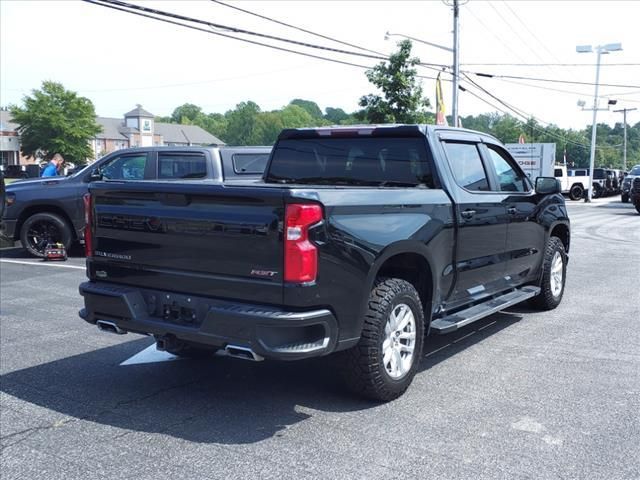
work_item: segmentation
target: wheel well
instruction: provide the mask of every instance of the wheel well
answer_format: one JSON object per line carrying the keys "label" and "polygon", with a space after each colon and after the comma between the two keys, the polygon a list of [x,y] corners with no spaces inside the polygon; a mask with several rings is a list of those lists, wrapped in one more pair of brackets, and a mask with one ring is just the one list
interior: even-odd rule
{"label": "wheel well", "polygon": [[578,186],[582,188],[583,190],[584,188],[584,187],[582,183],[580,182],[579,182],[572,184],[571,187],[572,188],[576,186]]}
{"label": "wheel well", "polygon": [[570,235],[569,228],[563,224],[559,224],[554,227],[551,232],[550,236],[554,236],[559,238],[562,242],[567,253],[569,251],[570,241]]}
{"label": "wheel well", "polygon": [[379,277],[401,278],[407,281],[415,287],[420,297],[425,314],[425,318],[430,319],[432,296],[432,272],[429,264],[423,256],[413,253],[406,253],[393,256],[385,261],[378,272]]}
{"label": "wheel well", "polygon": [[26,208],[21,214],[18,220],[14,234],[14,240],[20,240],[20,232],[25,221],[32,215],[40,213],[50,213],[58,215],[70,226],[73,240],[77,240],[77,234],[73,223],[65,211],[59,207],[51,205],[37,205]]}

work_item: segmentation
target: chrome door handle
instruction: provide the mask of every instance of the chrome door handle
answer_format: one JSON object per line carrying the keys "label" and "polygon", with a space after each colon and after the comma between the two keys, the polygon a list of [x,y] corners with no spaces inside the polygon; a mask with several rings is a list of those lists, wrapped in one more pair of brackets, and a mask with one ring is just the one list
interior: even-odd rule
{"label": "chrome door handle", "polygon": [[476,213],[476,211],[474,210],[466,210],[462,212],[461,211],[461,216],[464,218],[468,219],[473,217]]}
{"label": "chrome door handle", "polygon": [[517,213],[517,208],[515,207],[510,207],[507,209],[507,213],[512,215]]}

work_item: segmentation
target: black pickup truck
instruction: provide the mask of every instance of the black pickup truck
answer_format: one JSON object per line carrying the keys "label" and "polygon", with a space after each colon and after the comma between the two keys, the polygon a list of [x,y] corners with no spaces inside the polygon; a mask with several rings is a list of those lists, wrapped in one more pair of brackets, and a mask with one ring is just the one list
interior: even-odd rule
{"label": "black pickup truck", "polygon": [[14,182],[6,187],[6,211],[2,222],[4,226],[3,236],[12,240],[19,240],[29,253],[36,257],[43,257],[45,248],[50,243],[63,243],[67,249],[75,241],[82,241],[84,234],[84,216],[83,195],[88,192],[89,182],[101,179],[126,180],[223,181],[228,182],[251,179],[260,179],[267,162],[271,147],[146,147],[119,150],[107,155],[69,177],[48,177]]}
{"label": "black pickup truck", "polygon": [[87,282],[79,286],[86,305],[79,315],[86,321],[112,333],[136,332],[155,336],[158,347],[180,356],[205,355],[219,348],[238,358],[292,360],[335,353],[349,387],[373,399],[390,400],[405,392],[417,370],[426,334],[443,334],[527,299],[540,310],[556,308],[563,296],[570,239],[569,219],[556,178],[537,178],[535,188],[503,146],[493,137],[472,131],[430,126],[407,125],[283,130],[273,149],[262,184],[218,185],[110,181],[93,183],[87,198],[88,236]]}

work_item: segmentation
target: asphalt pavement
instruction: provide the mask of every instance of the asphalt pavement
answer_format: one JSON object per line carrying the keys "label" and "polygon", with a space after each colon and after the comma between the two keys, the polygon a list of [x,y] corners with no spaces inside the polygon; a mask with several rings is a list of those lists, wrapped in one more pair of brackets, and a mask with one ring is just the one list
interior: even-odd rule
{"label": "asphalt pavement", "polygon": [[346,394],[327,359],[289,363],[254,363],[220,357],[205,361],[173,360],[153,353],[152,339],[131,334],[119,336],[102,333],[76,316],[83,303],[76,287],[84,280],[83,259],[78,253],[64,263],[45,263],[26,257],[19,248],[0,250],[0,478],[9,479],[279,479],[604,479],[640,479],[640,217],[631,206],[609,198],[590,204],[568,202],[572,225],[572,243],[565,299],[555,311],[541,313],[519,306],[490,317],[447,336],[429,338],[421,369],[407,393],[396,401],[380,405]]}

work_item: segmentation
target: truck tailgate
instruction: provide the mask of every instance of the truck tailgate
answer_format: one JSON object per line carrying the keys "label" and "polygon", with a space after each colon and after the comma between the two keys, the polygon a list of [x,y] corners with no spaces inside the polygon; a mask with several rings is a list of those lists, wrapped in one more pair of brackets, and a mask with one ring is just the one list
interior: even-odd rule
{"label": "truck tailgate", "polygon": [[90,187],[94,208],[94,255],[87,261],[90,279],[100,280],[197,295],[248,300],[261,303],[280,303],[282,299],[283,250],[281,225],[284,209],[282,190],[256,186],[226,186],[219,184],[178,184],[155,182],[97,182]]}

